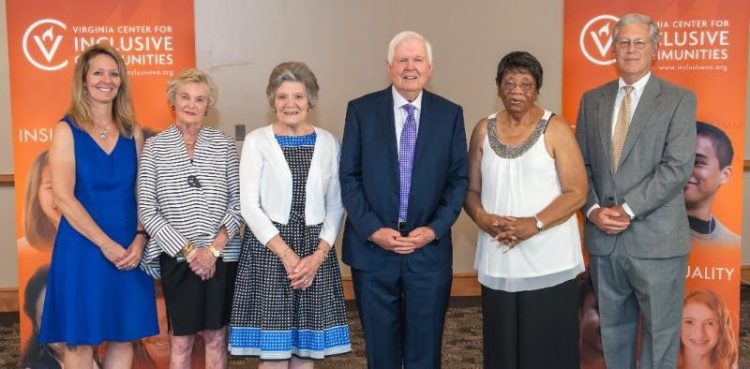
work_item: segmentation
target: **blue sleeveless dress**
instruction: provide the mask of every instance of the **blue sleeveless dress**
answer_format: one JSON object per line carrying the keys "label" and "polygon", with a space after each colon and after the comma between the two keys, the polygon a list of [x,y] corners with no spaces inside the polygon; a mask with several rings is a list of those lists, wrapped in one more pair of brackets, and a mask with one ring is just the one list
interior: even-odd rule
{"label": "blue sleeveless dress", "polygon": [[[60,223],[54,246],[47,284],[40,336],[41,343],[64,342],[71,346],[78,345],[97,345],[104,341],[130,341],[158,333],[153,280],[138,268],[128,271],[120,271],[105,257],[97,246],[75,230],[63,216]],[[135,189],[137,162],[135,140],[120,136],[111,154],[105,153],[88,133],[76,127],[67,115],[64,120],[70,126],[73,135],[76,171],[74,194],[96,223],[106,234],[127,249],[135,236],[137,222]]]}

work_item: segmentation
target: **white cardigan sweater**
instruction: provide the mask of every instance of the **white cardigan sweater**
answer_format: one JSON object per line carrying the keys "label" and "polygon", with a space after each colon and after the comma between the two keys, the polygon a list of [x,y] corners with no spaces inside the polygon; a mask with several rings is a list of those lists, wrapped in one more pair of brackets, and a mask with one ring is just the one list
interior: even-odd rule
{"label": "white cardigan sweater", "polygon": [[[250,132],[245,139],[240,162],[240,192],[241,212],[248,226],[256,238],[264,245],[280,232],[272,222],[287,224],[290,216],[292,197],[292,176],[281,148],[275,139],[271,124]],[[332,134],[315,126],[316,141],[306,185],[305,219],[307,225],[323,224],[319,238],[333,245],[340,229],[344,211],[341,198],[338,174],[340,146]]]}

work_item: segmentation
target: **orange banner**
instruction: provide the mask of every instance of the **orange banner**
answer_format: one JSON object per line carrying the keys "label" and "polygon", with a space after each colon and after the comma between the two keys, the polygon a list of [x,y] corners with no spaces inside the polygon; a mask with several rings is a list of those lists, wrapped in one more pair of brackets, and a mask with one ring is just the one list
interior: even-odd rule
{"label": "orange banner", "polygon": [[[54,125],[61,120],[69,104],[73,72],[77,58],[87,47],[96,43],[110,43],[121,53],[128,68],[136,117],[147,133],[161,130],[173,121],[165,93],[167,81],[179,71],[195,65],[193,0],[133,0],[129,1],[59,0],[37,0],[32,2],[6,1],[10,76],[11,109],[16,189],[16,210],[19,263],[19,299],[21,314],[21,336],[23,355],[33,350],[41,351],[36,355],[56,356],[57,348],[52,345],[46,348],[30,347],[29,341],[39,324],[47,267],[60,214],[52,200],[46,152],[50,145]],[[166,348],[143,341],[136,346],[136,357],[154,364]],[[58,361],[58,356],[43,359]]]}
{"label": "orange banner", "polygon": [[[675,1],[624,1],[593,2],[582,0],[566,0],[564,8],[563,96],[563,114],[570,122],[575,122],[581,97],[584,92],[617,78],[617,70],[614,61],[612,31],[619,17],[628,13],[641,13],[649,15],[659,24],[660,32],[658,59],[651,69],[656,75],[694,91],[697,97],[697,120],[709,124],[698,124],[697,157],[692,176],[684,190],[693,239],[686,282],[685,317],[691,304],[713,298],[728,308],[735,337],[739,334],[740,235],[742,223],[742,204],[746,84],[747,73],[749,1],[743,0]],[[716,319],[721,315],[715,307],[713,312]]]}

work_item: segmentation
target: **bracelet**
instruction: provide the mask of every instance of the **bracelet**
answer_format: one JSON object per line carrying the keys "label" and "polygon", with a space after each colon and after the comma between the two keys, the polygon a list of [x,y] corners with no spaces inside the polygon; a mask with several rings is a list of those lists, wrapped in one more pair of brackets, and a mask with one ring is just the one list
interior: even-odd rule
{"label": "bracelet", "polygon": [[282,254],[284,255],[278,255],[277,253],[277,257],[278,256],[280,260],[282,260],[286,258],[291,250],[291,248],[287,248],[287,250]]}
{"label": "bracelet", "polygon": [[150,240],[150,236],[147,232],[147,231],[142,229],[140,230],[138,230],[135,232],[136,236],[139,235],[143,235],[147,242],[148,241]]}
{"label": "bracelet", "polygon": [[195,246],[191,244],[193,243],[188,242],[181,250],[180,252],[182,256],[186,258],[194,251],[195,251]]}

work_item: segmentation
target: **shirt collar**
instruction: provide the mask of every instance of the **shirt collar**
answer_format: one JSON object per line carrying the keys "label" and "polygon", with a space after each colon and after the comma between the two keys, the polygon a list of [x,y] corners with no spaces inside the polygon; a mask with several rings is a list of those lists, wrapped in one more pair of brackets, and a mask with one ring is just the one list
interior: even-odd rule
{"label": "shirt collar", "polygon": [[392,86],[392,90],[394,105],[394,107],[399,108],[406,104],[410,104],[414,106],[418,111],[421,111],[421,103],[423,94],[422,90],[414,101],[410,102],[403,97],[395,88],[395,86]]}
{"label": "shirt collar", "polygon": [[[635,96],[641,96],[644,89],[649,80],[652,73],[648,72],[647,74],[633,84],[632,85],[634,88]],[[618,86],[618,93],[623,89],[621,88],[627,85],[624,80],[620,76]]]}

